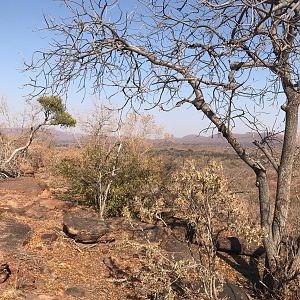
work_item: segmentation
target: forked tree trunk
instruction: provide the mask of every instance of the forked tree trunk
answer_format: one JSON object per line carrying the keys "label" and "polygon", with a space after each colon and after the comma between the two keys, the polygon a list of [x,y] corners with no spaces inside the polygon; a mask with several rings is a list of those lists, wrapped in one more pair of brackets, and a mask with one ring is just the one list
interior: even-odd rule
{"label": "forked tree trunk", "polygon": [[[259,191],[260,212],[262,229],[264,230],[264,245],[266,250],[266,254],[264,284],[271,290],[276,290],[276,284],[273,279],[273,275],[278,271],[278,261],[280,253],[280,248],[282,239],[286,234],[286,229],[290,205],[290,194],[293,168],[297,143],[296,143],[298,123],[299,97],[297,99],[297,93],[286,88],[286,92],[288,99],[288,103],[285,108],[286,116],[284,138],[279,166],[277,176],[277,187],[273,215],[271,215],[271,204],[266,174],[263,172],[256,172]],[[300,251],[296,256],[290,267],[290,278],[300,271]]]}

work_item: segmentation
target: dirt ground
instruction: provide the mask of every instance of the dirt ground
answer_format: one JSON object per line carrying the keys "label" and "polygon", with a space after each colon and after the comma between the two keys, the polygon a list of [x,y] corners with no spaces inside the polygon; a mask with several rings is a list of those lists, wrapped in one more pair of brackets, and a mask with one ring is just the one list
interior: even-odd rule
{"label": "dirt ground", "polygon": [[[0,181],[0,206],[1,224],[0,260],[1,264],[8,264],[12,274],[5,282],[0,284],[0,299],[56,300],[63,299],[104,299],[147,299],[139,297],[139,286],[126,274],[136,274],[141,271],[142,265],[139,253],[125,233],[120,231],[114,233],[114,238],[107,243],[93,244],[81,244],[66,236],[62,229],[63,215],[65,211],[79,212],[80,208],[73,206],[69,203],[61,201],[54,197],[41,182],[33,177],[24,177],[15,179]],[[248,260],[223,254],[219,260],[219,267],[220,271],[228,281],[240,284],[248,283],[248,276],[251,266]],[[116,263],[121,271],[116,275],[108,266],[107,261],[112,261]]]}

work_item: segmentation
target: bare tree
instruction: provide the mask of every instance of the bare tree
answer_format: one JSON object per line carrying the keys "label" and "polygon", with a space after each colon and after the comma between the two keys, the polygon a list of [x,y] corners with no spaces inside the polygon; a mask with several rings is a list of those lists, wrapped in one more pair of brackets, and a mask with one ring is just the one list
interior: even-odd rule
{"label": "bare tree", "polygon": [[[273,276],[278,268],[279,252],[289,216],[291,179],[295,155],[300,97],[299,48],[300,16],[300,2],[296,0],[274,1],[256,1],[244,0],[240,1],[174,0],[140,0],[133,12],[127,12],[114,1],[96,1],[64,0],[64,4],[68,10],[68,17],[57,22],[52,19],[46,19],[47,29],[59,35],[59,39],[51,42],[51,47],[46,52],[36,52],[31,63],[26,66],[26,70],[37,72],[29,84],[33,89],[32,96],[50,91],[55,94],[66,93],[73,81],[83,89],[91,82],[95,92],[104,90],[111,93],[111,98],[121,93],[125,99],[123,105],[129,104],[135,107],[144,103],[167,110],[179,107],[185,104],[192,106],[210,120],[211,126],[220,132],[239,156],[256,173],[256,182],[259,192],[261,226],[264,231],[264,245],[266,249],[266,267]],[[234,133],[234,128],[242,123],[261,134],[262,140],[255,143],[277,174],[277,189],[275,199],[271,197],[268,181],[268,165],[258,160],[240,143]],[[275,158],[269,146],[269,141],[281,130],[285,133],[280,156]],[[265,110],[270,110],[270,105],[274,114],[273,119],[284,120],[281,124],[275,123],[269,128],[263,124]],[[298,274],[300,265],[300,251],[289,268],[289,278]],[[275,283],[269,282],[270,288]]]}

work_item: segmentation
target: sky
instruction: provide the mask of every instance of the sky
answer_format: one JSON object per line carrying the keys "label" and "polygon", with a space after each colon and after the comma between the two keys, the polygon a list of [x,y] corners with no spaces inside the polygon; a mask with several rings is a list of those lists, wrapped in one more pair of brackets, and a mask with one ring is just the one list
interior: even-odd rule
{"label": "sky", "polygon": [[[18,110],[22,109],[26,93],[26,89],[22,88],[29,80],[29,74],[21,72],[24,60],[29,61],[34,51],[41,49],[47,49],[50,39],[49,32],[37,30],[44,27],[44,15],[58,18],[64,16],[65,9],[58,0],[2,0],[0,6],[0,38],[1,42],[0,59],[0,97],[6,97],[8,105],[12,110]],[[157,123],[163,127],[165,131],[179,137],[191,134],[197,134],[207,126],[208,122],[203,120],[201,112],[196,111],[193,107],[185,106],[169,112],[162,112],[157,109],[149,112],[155,116]],[[91,94],[82,102],[80,98],[73,97],[67,101],[68,110],[75,115],[79,112],[85,111],[89,108],[94,98]],[[132,0],[126,1],[126,5],[132,5]]]}
{"label": "sky", "polygon": [[[40,49],[47,49],[48,43],[50,38],[48,33],[38,29],[43,28],[44,20],[44,15],[48,16],[57,17],[63,16],[65,11],[60,2],[53,0],[3,0],[0,5],[0,38],[1,42],[0,59],[0,97],[5,97],[10,109],[17,111],[22,109],[26,94],[26,89],[22,88],[29,80],[28,74],[22,72],[23,64],[24,60],[29,61],[34,51]],[[190,134],[198,134],[202,127],[202,116],[192,108],[184,107],[171,112],[164,112],[157,110],[149,113],[154,115],[157,122],[165,131],[179,137]],[[88,96],[83,102],[79,99],[68,100],[67,106],[70,111],[75,114],[81,111],[86,111],[92,96]]]}

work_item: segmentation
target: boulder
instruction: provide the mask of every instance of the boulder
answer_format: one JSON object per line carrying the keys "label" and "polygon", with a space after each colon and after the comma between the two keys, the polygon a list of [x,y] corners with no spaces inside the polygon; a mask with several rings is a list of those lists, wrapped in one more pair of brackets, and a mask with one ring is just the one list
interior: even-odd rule
{"label": "boulder", "polygon": [[219,295],[220,299],[237,300],[250,300],[251,298],[242,288],[238,286],[228,282],[224,282]]}
{"label": "boulder", "polygon": [[58,235],[55,233],[46,233],[41,235],[41,239],[44,243],[45,244],[50,244],[57,240],[58,239]]}
{"label": "boulder", "polygon": [[105,221],[99,219],[97,215],[89,213],[85,211],[80,211],[78,212],[65,212],[63,219],[63,230],[66,235],[74,239],[76,242],[88,244],[101,242],[101,239],[105,240],[103,237],[109,232],[109,228]]}
{"label": "boulder", "polygon": [[223,252],[235,254],[240,255],[238,254],[242,254],[243,248],[242,250],[242,245],[239,239],[235,237],[228,237],[224,238],[219,238],[216,244],[217,250]]}
{"label": "boulder", "polygon": [[223,252],[224,252],[235,255],[240,255],[255,256],[257,257],[263,255],[265,251],[263,247],[261,246],[258,247],[256,244],[250,244],[241,239],[240,239],[236,237],[226,237],[224,238],[219,238],[217,241],[216,246],[218,251]]}
{"label": "boulder", "polygon": [[189,260],[193,259],[193,254],[190,246],[187,242],[183,242],[179,240],[175,237],[173,236],[168,236],[170,237],[165,237],[165,239],[161,242],[160,246],[163,250],[167,252],[170,259],[177,261],[185,260]]}
{"label": "boulder", "polygon": [[11,275],[11,271],[8,264],[6,263],[0,265],[0,283],[4,283],[9,277]]}

